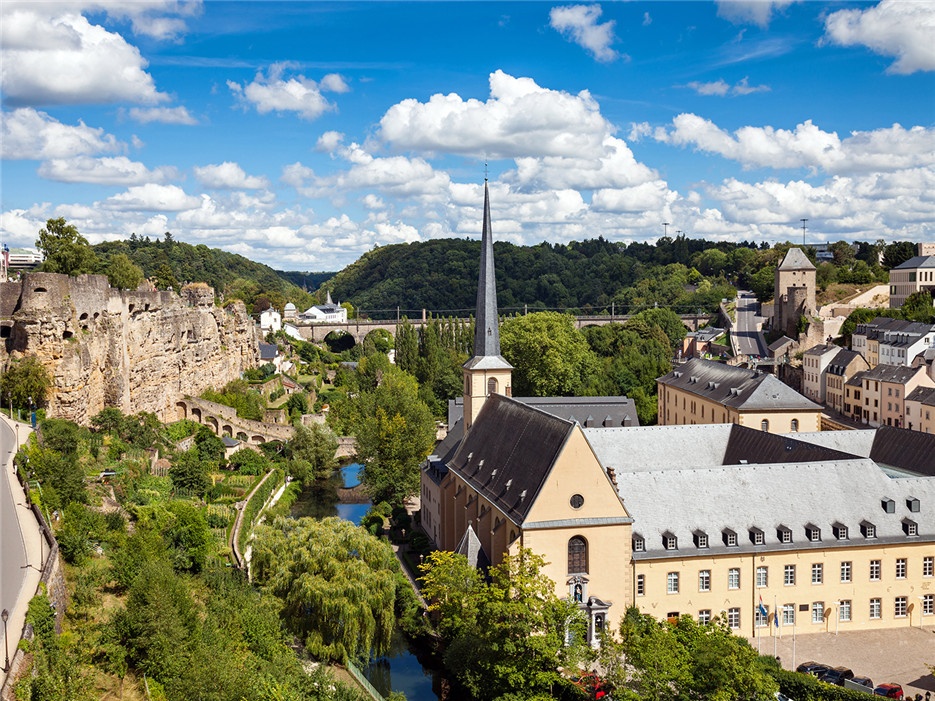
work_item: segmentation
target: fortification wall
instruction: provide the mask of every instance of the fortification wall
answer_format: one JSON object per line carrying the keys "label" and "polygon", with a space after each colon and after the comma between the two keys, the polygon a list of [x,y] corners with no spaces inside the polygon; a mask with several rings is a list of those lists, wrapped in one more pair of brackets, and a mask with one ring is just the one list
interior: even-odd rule
{"label": "fortification wall", "polygon": [[184,395],[197,395],[210,386],[220,387],[260,361],[255,328],[242,302],[234,302],[221,309],[214,304],[214,291],[204,284],[183,288],[181,295],[147,288],[124,292],[110,287],[105,276],[85,275],[76,277],[47,273],[29,273],[20,281],[0,284],[0,306],[3,344],[0,348],[0,365],[5,366],[10,357],[37,356],[55,378],[47,413],[83,424],[108,405],[119,408],[126,413],[153,412],[163,420],[175,420],[175,402]]}

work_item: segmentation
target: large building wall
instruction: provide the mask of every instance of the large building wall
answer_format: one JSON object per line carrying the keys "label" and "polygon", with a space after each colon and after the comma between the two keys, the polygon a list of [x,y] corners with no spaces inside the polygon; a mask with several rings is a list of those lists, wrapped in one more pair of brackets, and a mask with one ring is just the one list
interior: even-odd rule
{"label": "large building wall", "polygon": [[184,395],[197,395],[210,386],[221,387],[258,363],[258,348],[255,327],[242,302],[235,302],[222,309],[214,304],[214,291],[206,285],[193,285],[183,289],[180,296],[172,292],[115,290],[109,286],[105,276],[86,275],[76,277],[47,273],[30,273],[18,282],[1,283],[0,292],[4,343],[0,352],[0,365],[5,366],[11,357],[36,356],[55,378],[47,409],[50,415],[84,423],[105,407],[116,407],[127,413],[152,412],[164,420],[176,419],[176,401]]}

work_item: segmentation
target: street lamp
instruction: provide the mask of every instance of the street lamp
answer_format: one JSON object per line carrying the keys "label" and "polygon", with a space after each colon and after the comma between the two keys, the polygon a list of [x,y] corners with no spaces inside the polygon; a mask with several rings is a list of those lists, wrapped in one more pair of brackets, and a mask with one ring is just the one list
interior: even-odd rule
{"label": "street lamp", "polygon": [[5,673],[9,672],[10,667],[8,647],[7,628],[7,623],[9,616],[9,612],[7,609],[3,609],[1,614],[4,630],[5,656],[5,660],[4,671]]}

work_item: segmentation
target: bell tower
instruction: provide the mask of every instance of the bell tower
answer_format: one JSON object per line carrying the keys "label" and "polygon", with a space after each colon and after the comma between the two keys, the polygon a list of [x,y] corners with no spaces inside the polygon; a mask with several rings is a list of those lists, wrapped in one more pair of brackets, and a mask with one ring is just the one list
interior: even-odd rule
{"label": "bell tower", "polygon": [[497,304],[493,243],[492,239],[488,184],[485,177],[484,190],[484,206],[480,263],[476,307],[473,357],[463,365],[464,387],[464,429],[466,434],[489,395],[495,393],[511,396],[511,380],[512,366],[500,355],[499,324]]}

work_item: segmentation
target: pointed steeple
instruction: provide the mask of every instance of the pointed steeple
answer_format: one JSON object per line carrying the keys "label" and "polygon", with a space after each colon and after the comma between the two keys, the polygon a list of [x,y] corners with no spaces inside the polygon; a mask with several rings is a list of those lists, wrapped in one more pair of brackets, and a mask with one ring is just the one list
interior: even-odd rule
{"label": "pointed steeple", "polygon": [[326,304],[327,305],[331,306],[334,304],[331,296],[330,291],[327,291]]}

